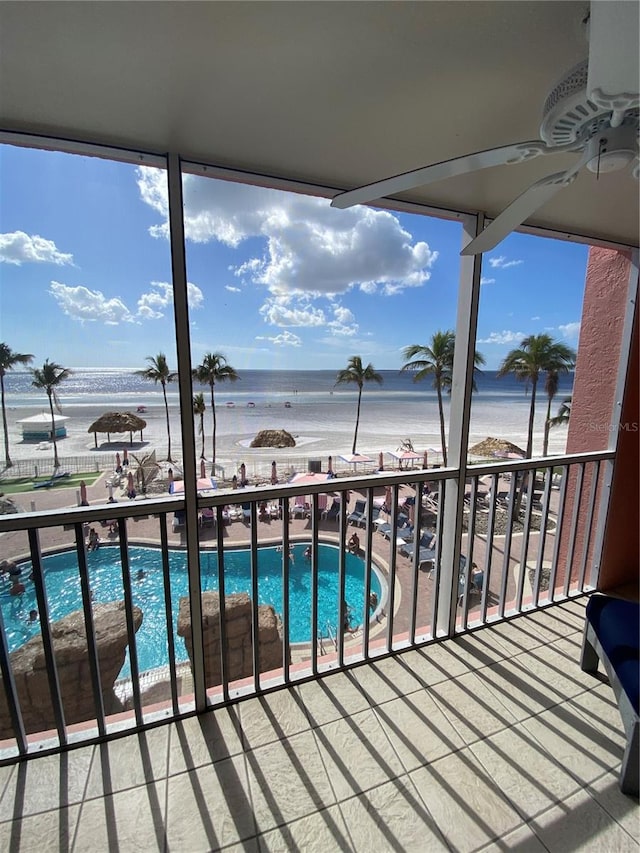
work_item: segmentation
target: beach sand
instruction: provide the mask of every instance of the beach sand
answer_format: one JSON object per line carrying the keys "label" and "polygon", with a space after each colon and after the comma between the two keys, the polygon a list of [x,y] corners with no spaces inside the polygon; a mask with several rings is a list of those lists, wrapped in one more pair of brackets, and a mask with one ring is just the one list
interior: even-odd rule
{"label": "beach sand", "polygon": [[[396,404],[387,400],[368,400],[364,394],[357,444],[357,452],[371,456],[373,462],[354,471],[353,466],[341,461],[339,455],[351,453],[355,420],[355,397],[336,395],[322,403],[308,403],[300,396],[289,409],[217,405],[217,462],[224,470],[224,479],[230,479],[244,461],[249,478],[270,477],[272,460],[276,461],[280,480],[293,470],[306,471],[310,460],[319,460],[324,471],[330,454],[336,472],[355,473],[377,469],[379,453],[384,452],[385,469],[397,468],[398,463],[386,451],[396,451],[403,440],[410,439],[417,453],[428,449],[429,464],[441,464],[440,442],[438,421],[434,406],[418,402]],[[155,450],[157,461],[167,459],[167,434],[165,412],[163,405],[152,405],[141,415],[147,422],[141,443],[139,433],[133,434],[133,444],[129,444],[129,434],[108,435],[99,433],[97,449],[88,427],[109,409],[88,403],[63,407],[67,437],[58,440],[58,454],[61,460],[80,456],[90,469],[109,470],[115,465],[115,453],[125,448],[141,457]],[[489,405],[473,401],[469,446],[489,436],[505,438],[522,447],[526,446],[526,431],[529,401],[523,396],[522,401],[514,405],[513,401]],[[54,449],[50,442],[23,442],[18,420],[42,412],[42,408],[7,408],[11,459],[21,470],[28,460],[28,475],[33,475],[32,464],[44,472],[50,467]],[[254,449],[248,446],[260,429],[287,429],[296,439],[296,448]],[[179,471],[183,456],[178,406],[173,405],[169,411],[173,458]],[[565,451],[567,429],[562,427],[551,430],[549,452],[556,455]],[[541,452],[544,408],[542,404],[537,418],[534,449]],[[211,418],[208,410],[205,419],[205,458],[211,459]],[[196,456],[200,458],[201,442],[196,423]],[[112,408],[118,410],[117,398]]]}

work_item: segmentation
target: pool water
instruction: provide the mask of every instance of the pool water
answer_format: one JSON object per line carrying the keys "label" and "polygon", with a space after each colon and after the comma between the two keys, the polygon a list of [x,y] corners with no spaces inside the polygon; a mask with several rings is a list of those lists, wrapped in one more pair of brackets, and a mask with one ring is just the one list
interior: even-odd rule
{"label": "pool water", "polygon": [[[143,622],[135,636],[140,672],[167,665],[168,653],[161,552],[158,548],[129,547],[129,555],[133,602],[143,611]],[[56,621],[71,612],[82,609],[81,589],[76,551],[69,551],[42,558],[51,621]],[[308,543],[298,543],[293,547],[289,583],[289,627],[291,643],[309,642],[311,638],[311,565],[304,555]],[[10,597],[7,584],[0,591],[0,602],[10,652],[40,632],[38,623],[28,623],[29,611],[37,608],[34,585],[27,580],[31,571],[30,563],[22,564],[22,578],[27,590],[22,596]],[[338,567],[339,551],[337,546],[320,543],[319,547],[318,596],[318,630],[326,637],[330,631],[335,636],[339,613],[338,588]],[[119,547],[102,545],[97,551],[87,554],[90,587],[96,603],[124,599]],[[278,614],[283,615],[282,553],[275,547],[260,547],[258,551],[258,604],[272,604]],[[169,550],[169,556],[173,627],[176,662],[188,661],[184,640],[176,634],[179,599],[189,594],[185,551]],[[362,624],[364,617],[364,560],[354,555],[346,554],[345,598],[352,614],[352,624]],[[244,592],[251,594],[250,553],[248,549],[229,549],[224,552],[225,594]],[[217,552],[204,551],[200,553],[202,590],[218,590]],[[376,571],[371,572],[371,590],[382,600],[381,581]],[[120,677],[130,675],[128,655]],[[140,569],[145,573],[141,580],[135,580]]]}

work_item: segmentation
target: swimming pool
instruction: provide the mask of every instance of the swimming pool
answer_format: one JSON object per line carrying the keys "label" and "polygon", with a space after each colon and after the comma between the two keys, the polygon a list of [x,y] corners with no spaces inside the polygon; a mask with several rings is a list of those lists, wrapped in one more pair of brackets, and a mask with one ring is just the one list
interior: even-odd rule
{"label": "swimming pool", "polygon": [[[159,548],[129,547],[133,602],[143,610],[143,623],[136,635],[139,671],[144,671],[167,665],[168,653],[161,552]],[[83,608],[76,551],[68,551],[42,558],[51,621],[56,621],[69,613]],[[289,581],[290,643],[310,642],[311,637],[311,567],[304,555],[308,543],[298,543],[293,547]],[[326,637],[328,625],[335,634],[338,621],[338,546],[319,543],[318,599],[318,628]],[[102,545],[97,551],[87,554],[90,585],[96,602],[120,600],[124,598],[119,547]],[[6,586],[0,593],[0,603],[10,652],[19,647],[39,632],[39,626],[28,622],[29,610],[37,608],[34,585],[25,579],[26,592],[20,597],[11,597]],[[272,604],[278,614],[282,614],[282,554],[275,546],[258,548],[258,604]],[[170,578],[176,663],[188,660],[184,640],[176,634],[179,597],[188,595],[186,551],[169,549]],[[225,593],[251,592],[250,553],[248,549],[229,549],[224,552]],[[364,560],[348,552],[346,556],[345,598],[353,614],[352,621],[362,623],[364,616]],[[218,589],[218,564],[216,551],[201,551],[202,591]],[[371,589],[382,602],[382,584],[377,571],[371,571]],[[28,578],[31,571],[30,562],[22,565],[22,578]],[[120,676],[130,675],[128,657]],[[145,573],[140,581],[135,579],[139,569]]]}

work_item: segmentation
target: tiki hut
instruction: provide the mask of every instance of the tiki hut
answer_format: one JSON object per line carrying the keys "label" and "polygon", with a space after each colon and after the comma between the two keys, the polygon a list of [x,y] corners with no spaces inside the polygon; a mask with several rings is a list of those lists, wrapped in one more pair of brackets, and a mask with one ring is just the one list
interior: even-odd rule
{"label": "tiki hut", "polygon": [[510,453],[522,457],[526,457],[526,452],[516,445],[504,439],[500,438],[487,437],[487,438],[469,448],[469,454],[474,456],[487,457],[498,456],[503,454]]}
{"label": "tiki hut", "polygon": [[94,433],[95,446],[97,449],[97,433],[106,433],[109,443],[111,432],[116,434],[129,432],[130,436],[130,444],[133,444],[133,432],[140,431],[140,440],[143,440],[142,430],[147,426],[147,422],[143,419],[132,413],[126,412],[111,412],[103,415],[88,428],[88,433]]}

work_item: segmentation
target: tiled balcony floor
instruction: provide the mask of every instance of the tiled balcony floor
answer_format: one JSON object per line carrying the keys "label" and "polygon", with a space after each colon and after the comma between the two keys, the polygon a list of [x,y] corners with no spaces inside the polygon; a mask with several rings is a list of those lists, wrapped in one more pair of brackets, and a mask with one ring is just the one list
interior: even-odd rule
{"label": "tiled balcony floor", "polygon": [[623,751],[622,727],[610,686],[581,672],[578,664],[585,599],[580,599],[445,642],[242,702],[235,706],[97,746],[0,768],[0,850],[146,851],[277,850],[429,851],[433,850],[638,851],[640,837],[638,804],[618,791],[617,774]]}

